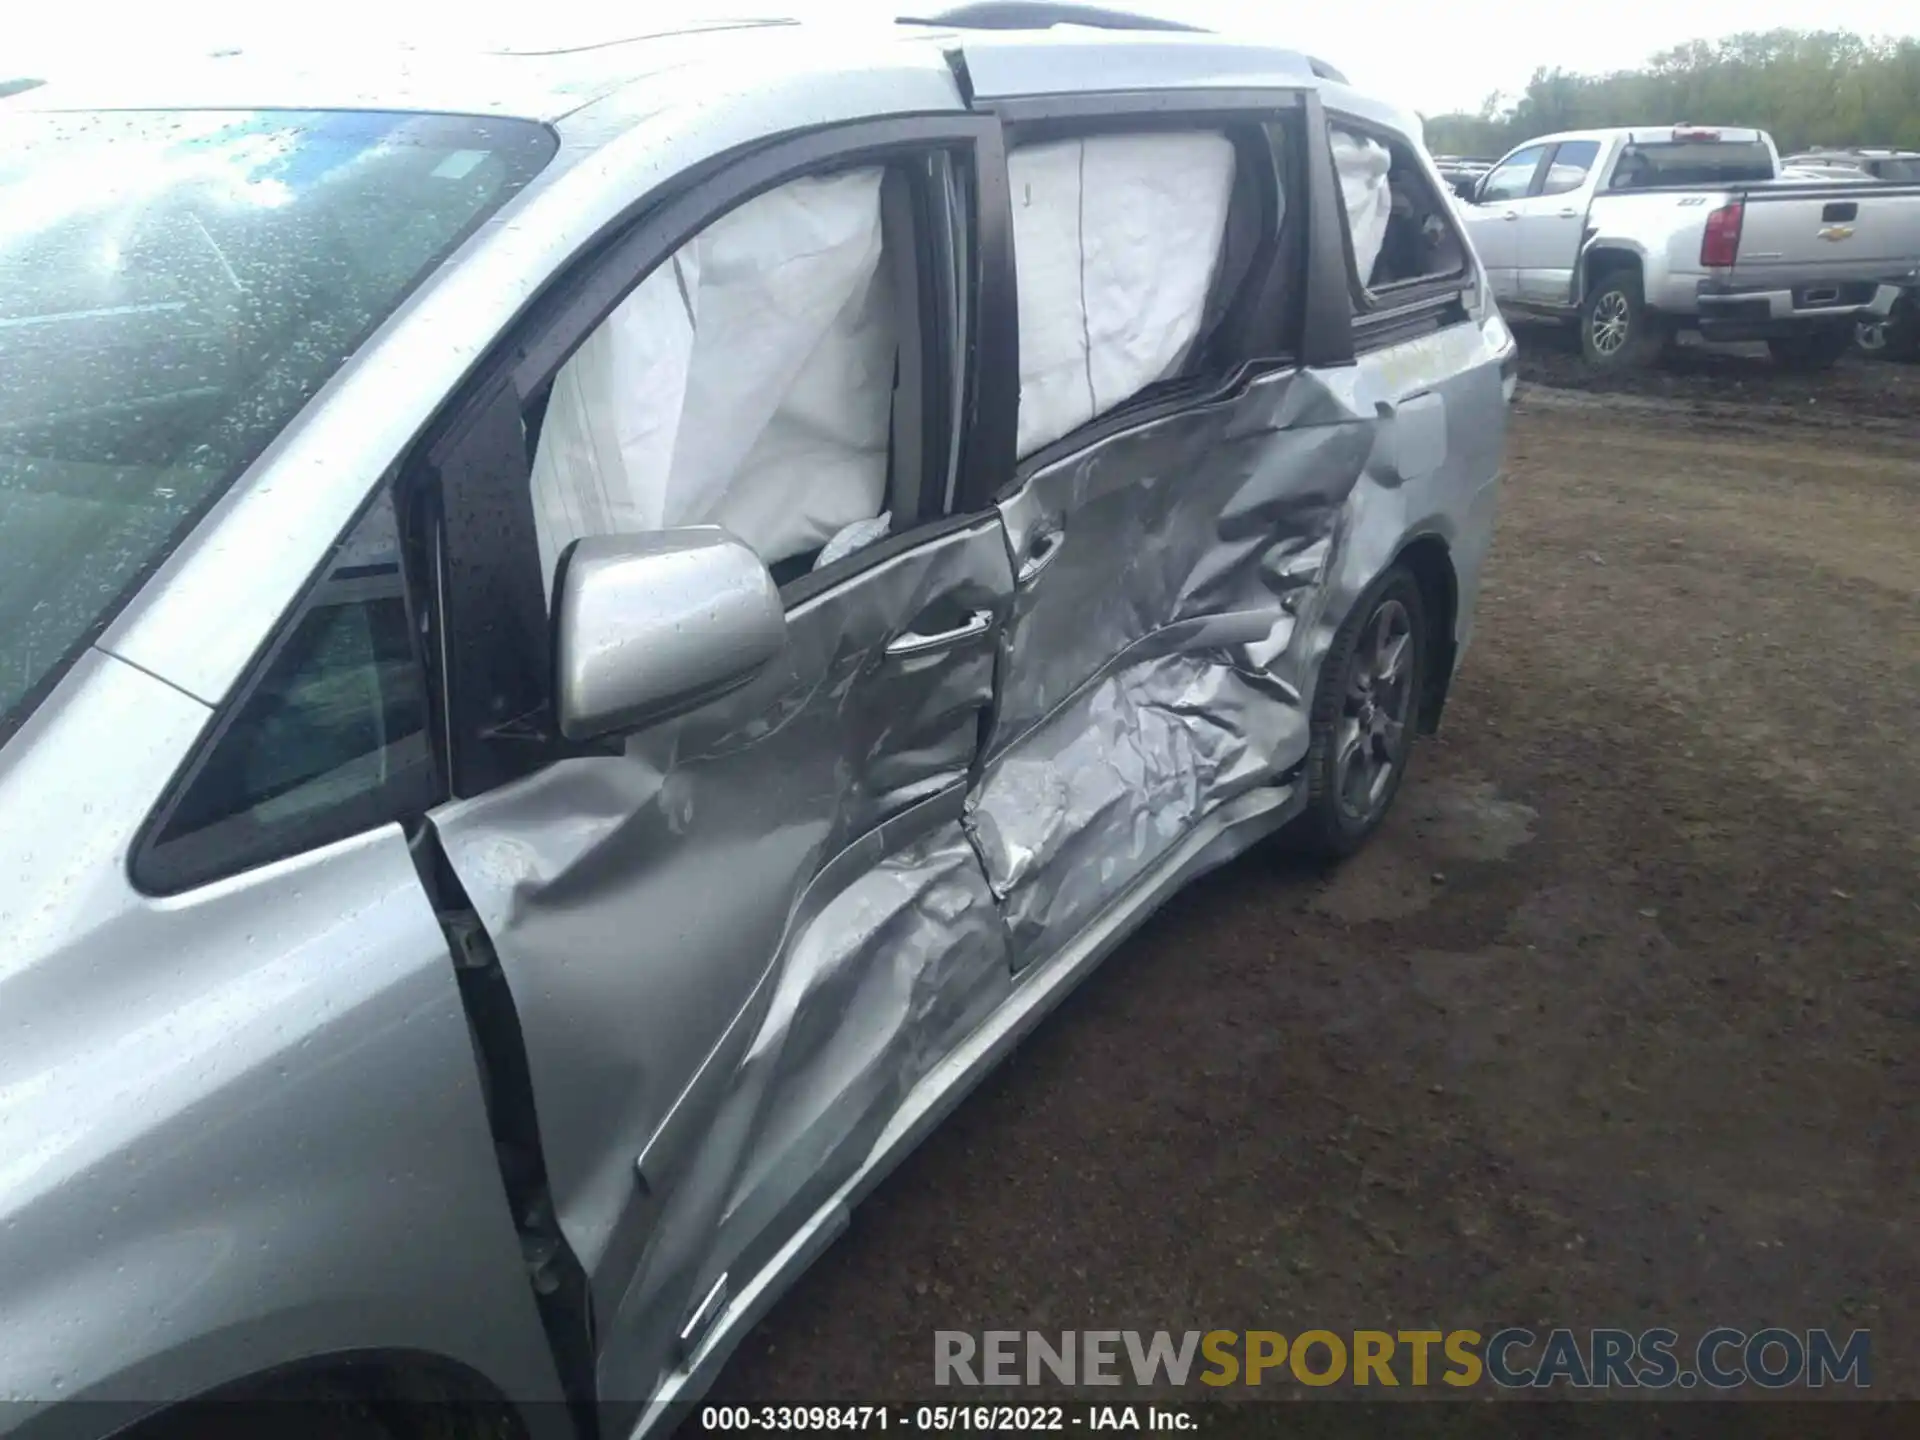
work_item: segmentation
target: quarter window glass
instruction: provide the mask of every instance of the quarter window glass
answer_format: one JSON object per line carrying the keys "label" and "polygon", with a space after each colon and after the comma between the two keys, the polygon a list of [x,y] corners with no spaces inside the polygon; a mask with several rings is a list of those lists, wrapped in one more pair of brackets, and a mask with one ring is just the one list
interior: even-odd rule
{"label": "quarter window glass", "polygon": [[412,639],[393,510],[384,497],[339,550],[290,635],[192,777],[146,853],[142,880],[167,890],[331,841],[425,807],[434,789],[425,690]]}
{"label": "quarter window glass", "polygon": [[1592,141],[1565,142],[1558,147],[1550,164],[1542,191],[1543,195],[1555,195],[1579,189],[1598,156],[1599,143]]}
{"label": "quarter window glass", "polygon": [[1527,194],[1545,147],[1533,146],[1517,152],[1499,164],[1489,175],[1478,197],[1483,201],[1502,201],[1520,198]]}
{"label": "quarter window glass", "polygon": [[1342,194],[1356,277],[1369,289],[1380,290],[1390,286],[1463,273],[1467,253],[1452,222],[1452,209],[1429,179],[1423,166],[1401,141],[1331,125],[1329,139]]}

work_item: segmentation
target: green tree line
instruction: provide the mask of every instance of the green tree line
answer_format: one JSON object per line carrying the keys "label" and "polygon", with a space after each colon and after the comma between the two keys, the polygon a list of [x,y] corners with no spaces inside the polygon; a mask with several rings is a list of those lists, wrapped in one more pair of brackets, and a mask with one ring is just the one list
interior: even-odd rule
{"label": "green tree line", "polygon": [[1697,41],[1657,54],[1643,67],[1598,76],[1538,69],[1518,101],[1504,108],[1492,98],[1476,114],[1451,113],[1426,120],[1427,144],[1433,153],[1494,158],[1531,136],[1569,129],[1626,125],[1683,123],[1753,126],[1769,131],[1784,152],[1817,146],[1878,145],[1920,149],[1920,39],[1870,39],[1846,32],[1781,30],[1733,35],[1717,42]]}

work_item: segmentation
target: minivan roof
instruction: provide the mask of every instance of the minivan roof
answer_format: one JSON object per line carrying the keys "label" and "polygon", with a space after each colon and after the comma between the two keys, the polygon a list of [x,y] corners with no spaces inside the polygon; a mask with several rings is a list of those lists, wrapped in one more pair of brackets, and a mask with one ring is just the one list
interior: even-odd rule
{"label": "minivan roof", "polygon": [[928,20],[903,23],[722,14],[653,24],[564,15],[556,23],[530,17],[504,35],[379,42],[359,36],[334,48],[302,41],[298,52],[262,47],[143,56],[136,62],[91,56],[82,64],[19,77],[40,81],[0,100],[0,113],[117,109],[381,109],[497,115],[552,123],[632,84],[664,73],[724,67],[742,48],[792,47],[792,64],[805,69],[809,43],[841,36],[869,45],[903,44],[948,50],[964,42],[970,54],[993,58],[997,84],[982,86],[982,93],[1015,93],[1049,74],[1049,60],[1112,70],[1111,88],[1150,84],[1160,66],[1189,83],[1256,86],[1282,79],[1343,81],[1330,65],[1298,52],[1212,33],[1063,25],[1035,29],[955,27],[937,13]]}

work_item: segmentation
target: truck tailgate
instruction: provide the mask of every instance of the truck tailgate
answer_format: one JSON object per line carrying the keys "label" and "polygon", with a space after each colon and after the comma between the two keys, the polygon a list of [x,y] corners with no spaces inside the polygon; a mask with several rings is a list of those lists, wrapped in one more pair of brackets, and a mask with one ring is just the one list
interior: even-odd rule
{"label": "truck tailgate", "polygon": [[1893,280],[1911,275],[1920,264],[1920,185],[1820,184],[1758,186],[1744,192],[1745,210],[1730,280],[1739,287],[1763,287],[1776,278],[1782,287]]}

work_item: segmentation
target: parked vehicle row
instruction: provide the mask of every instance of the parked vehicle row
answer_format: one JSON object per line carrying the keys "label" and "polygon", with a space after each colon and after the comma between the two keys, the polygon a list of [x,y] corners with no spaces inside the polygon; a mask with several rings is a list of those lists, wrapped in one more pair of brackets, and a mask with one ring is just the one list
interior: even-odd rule
{"label": "parked vehicle row", "polygon": [[1512,150],[1481,179],[1461,211],[1502,307],[1518,315],[1578,322],[1583,355],[1598,369],[1648,364],[1682,330],[1716,341],[1765,340],[1779,362],[1799,368],[1824,368],[1846,353],[1857,321],[1885,319],[1920,267],[1920,185],[1784,179],[1773,140],[1761,130],[1671,125],[1582,131],[1538,137]]}
{"label": "parked vehicle row", "polygon": [[1502,461],[1515,348],[1411,115],[1301,53],[1198,35],[742,23],[488,53],[364,50],[340,73],[238,55],[105,91],[53,74],[0,113],[0,853],[0,1135],[0,1429],[49,1418],[78,1438],[205,1394],[415,1392],[522,1401],[535,1433],[625,1435],[666,1428],[889,1168],[1175,887],[1282,829],[1336,858],[1374,833],[1468,646]]}
{"label": "parked vehicle row", "polygon": [[1856,176],[1871,180],[1898,183],[1920,183],[1920,152],[1880,147],[1853,147],[1816,149],[1790,155],[1782,161],[1783,168],[1821,178],[1845,179]]}

